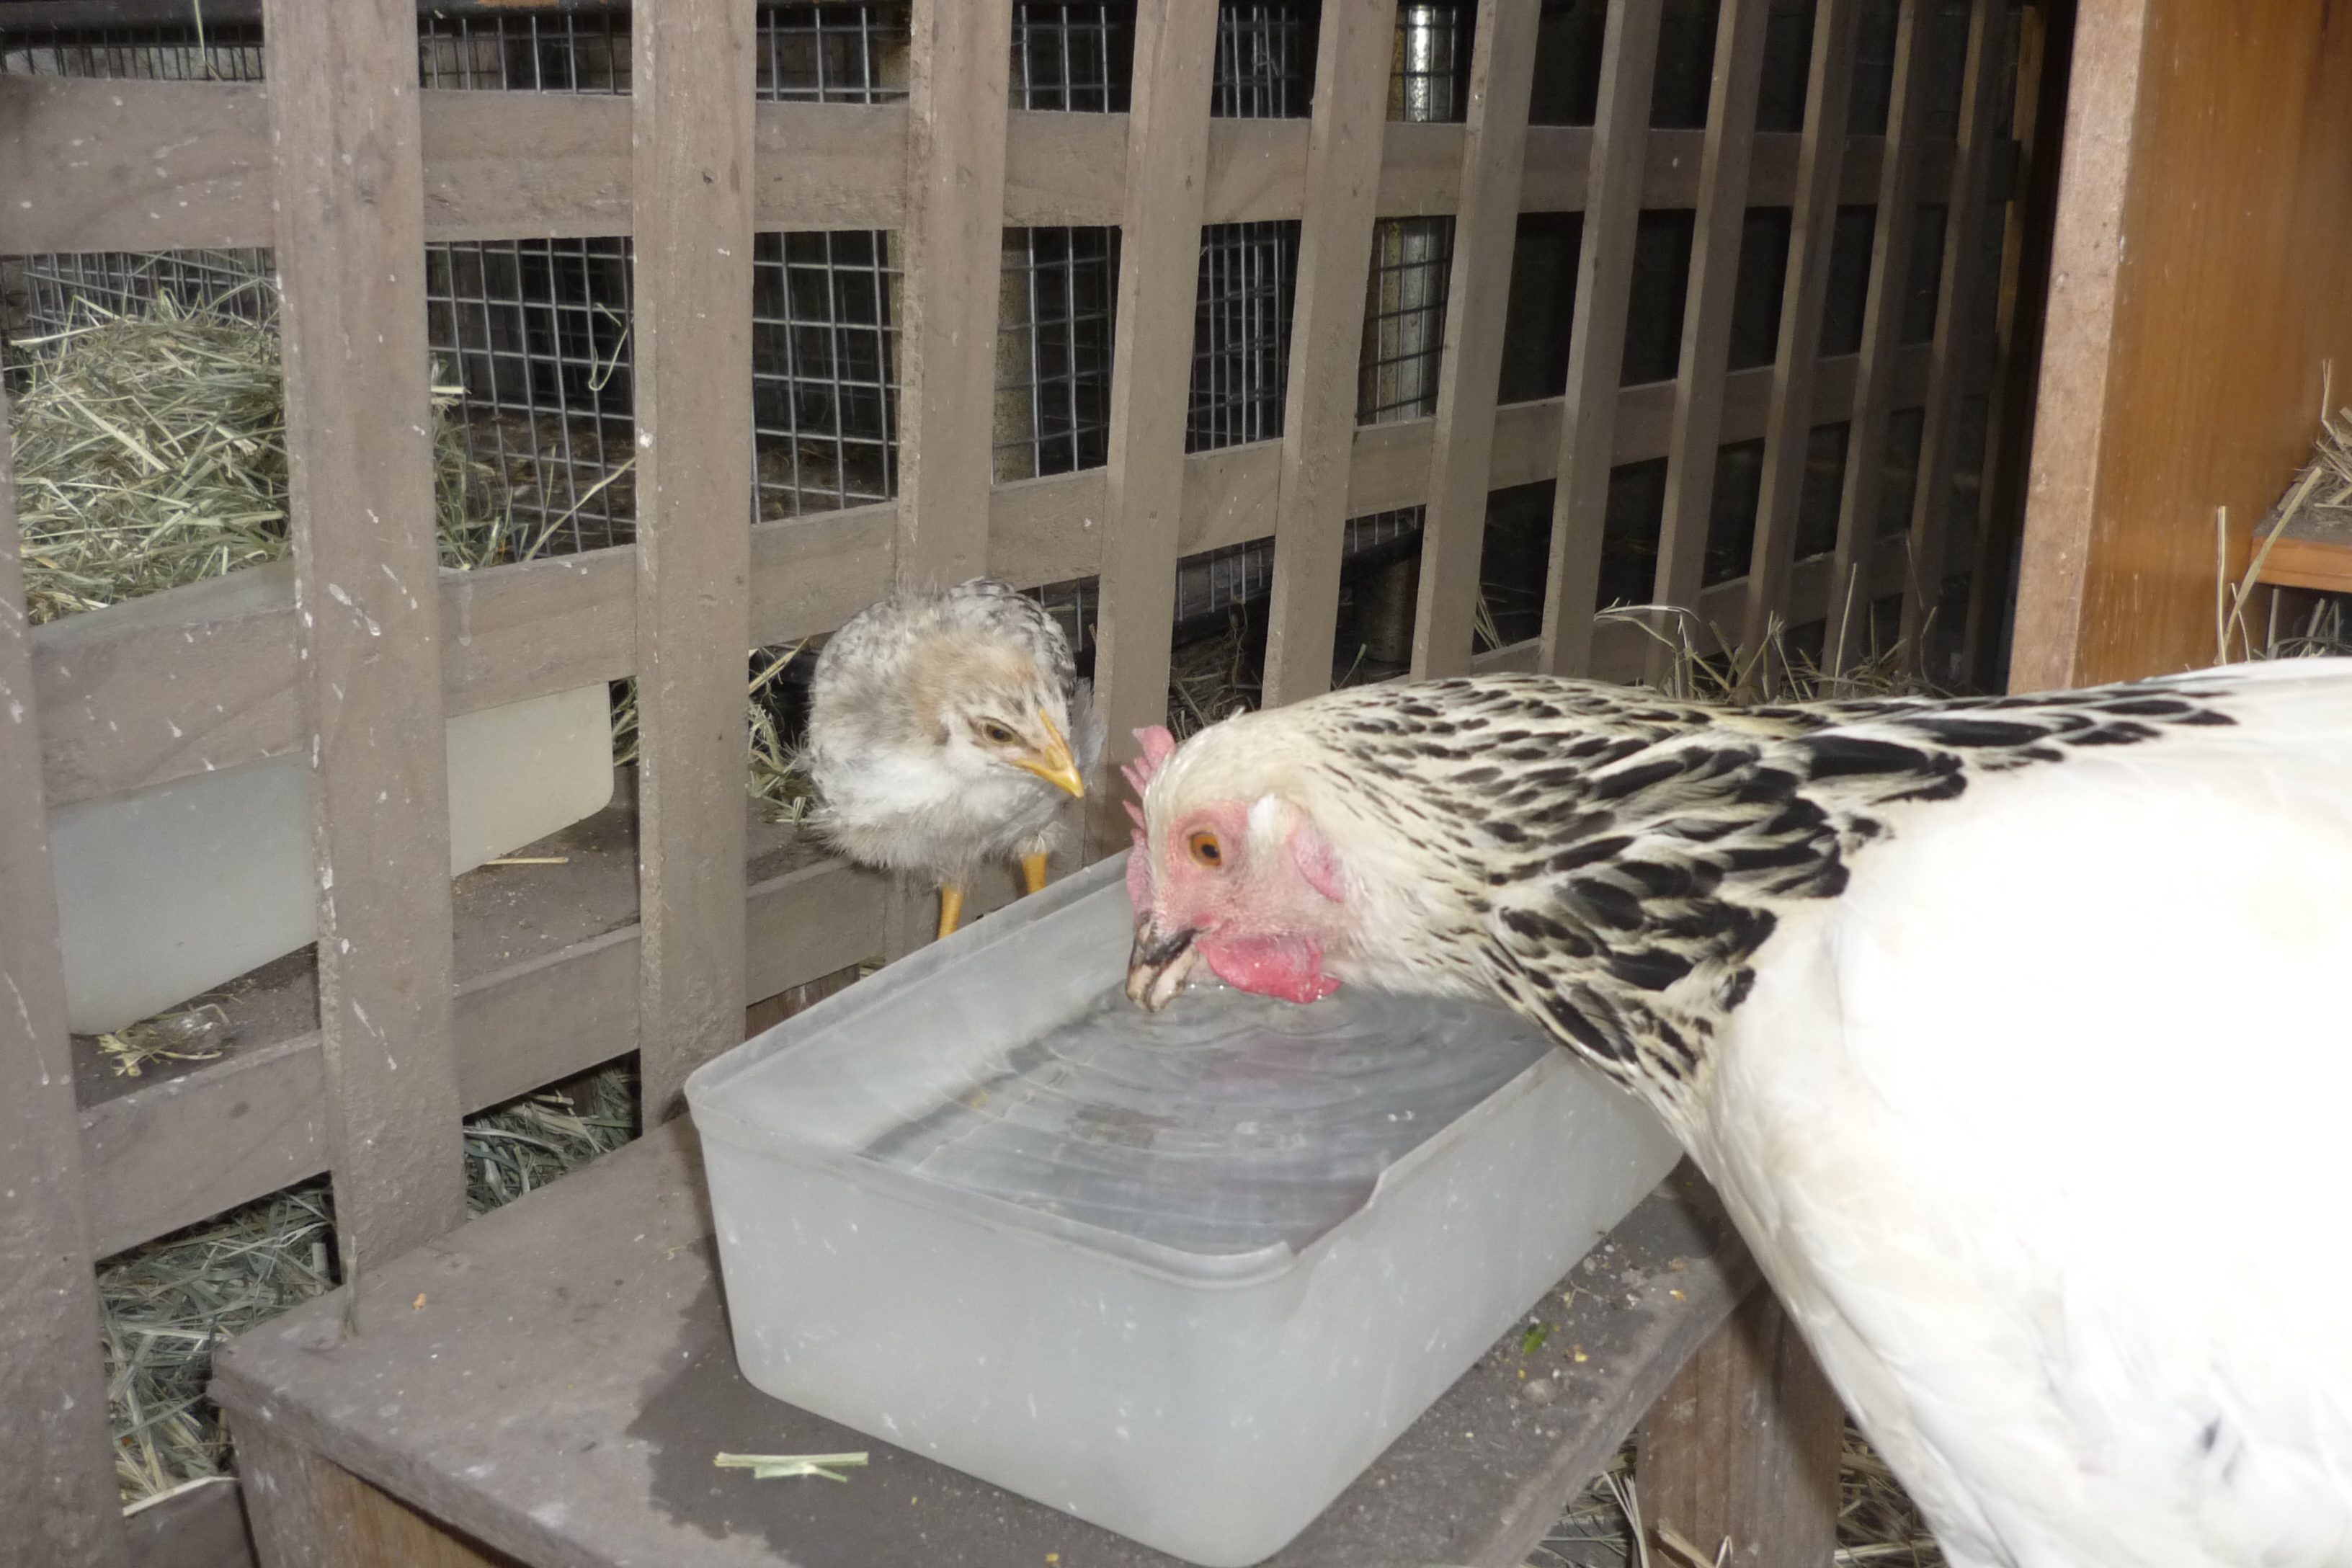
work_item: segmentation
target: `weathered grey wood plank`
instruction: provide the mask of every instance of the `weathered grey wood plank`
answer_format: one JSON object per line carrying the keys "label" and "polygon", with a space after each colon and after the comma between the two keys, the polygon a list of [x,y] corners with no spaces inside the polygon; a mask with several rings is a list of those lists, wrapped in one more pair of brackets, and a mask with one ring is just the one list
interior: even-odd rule
{"label": "weathered grey wood plank", "polygon": [[1369,263],[1385,126],[1384,113],[1395,12],[1389,0],[1328,0],[1322,8],[1296,287],[1263,700],[1271,706],[1321,692],[1330,685],[1349,465],[1356,423],[1357,378]]}
{"label": "weathered grey wood plank", "polygon": [[1661,11],[1660,0],[1611,0],[1607,15],[1572,324],[1541,638],[1543,668],[1555,673],[1581,674],[1588,668],[1622,361],[1628,293],[1630,287]]}
{"label": "weathered grey wood plank", "polygon": [[296,589],[312,761],[313,843],[319,882],[319,972],[329,1152],[335,1173],[337,1233],[346,1275],[419,1244],[464,1219],[455,1053],[450,1029],[453,988],[447,809],[423,265],[422,184],[414,5],[403,0],[322,7],[270,0],[266,9],[275,89],[270,97]]}
{"label": "weathered grey wood plank", "polygon": [[1790,241],[1764,440],[1764,451],[1740,648],[1749,652],[1764,647],[1774,626],[1789,625],[1787,595],[1810,433],[1815,421],[1814,394],[1842,162],[1851,159],[1846,132],[1859,0],[1822,0],[1816,13],[1808,80],[1803,143],[1791,212]]}
{"label": "weathered grey wood plank", "polygon": [[235,1477],[220,1476],[172,1491],[124,1516],[130,1544],[131,1568],[257,1568],[257,1559],[245,1517],[239,1483]]}
{"label": "weathered grey wood plank", "polygon": [[0,1468],[0,1515],[24,1561],[66,1568],[99,1568],[129,1563],[113,1474],[104,1378],[95,1346],[98,1313],[85,1172],[74,1129],[74,1087],[43,798],[38,726],[15,508],[7,401],[0,389],[0,1450],[26,1459]]}
{"label": "weathered grey wood plank", "polygon": [[917,0],[913,7],[904,272],[905,318],[900,328],[899,507],[894,572],[899,584],[946,585],[985,570],[991,477],[996,320],[1005,199],[1011,0]]}
{"label": "weathered grey wood plank", "polygon": [[[1416,679],[1466,672],[1472,650],[1510,274],[1521,190],[1538,7],[1535,0],[1483,0],[1475,25],[1470,94],[1461,148],[1461,206],[1457,215],[1444,346],[1426,481],[1427,494],[1412,668]],[[1387,508],[1353,505],[1356,516]]]}
{"label": "weathered grey wood plank", "polygon": [[[1100,596],[1097,625],[1096,700],[1109,731],[1106,761],[1121,763],[1138,754],[1133,730],[1164,721],[1184,476],[1186,427],[1208,151],[1209,110],[1217,19],[1213,8],[1185,0],[1142,0],[1135,13],[1132,110],[1123,172],[1123,188],[1138,193],[1132,216],[1123,228],[1103,507],[1100,526]],[[1091,783],[1086,847],[1105,854],[1125,842],[1128,824],[1118,802],[1129,795],[1124,779],[1108,769]]]}
{"label": "weathered grey wood plank", "polygon": [[[1696,217],[1653,600],[1662,605],[1696,606],[1702,587],[1713,507],[1733,305],[1744,234],[1767,6],[1763,0],[1723,0],[1718,14],[1707,121],[1700,163]],[[1662,626],[1646,672],[1653,684],[1664,681],[1674,664],[1671,627]]]}
{"label": "weathered grey wood plank", "polygon": [[1896,405],[1889,384],[1902,333],[1920,171],[1918,151],[1926,99],[1923,73],[1926,32],[1921,0],[1903,0],[1899,13],[1888,113],[1888,150],[1881,168],[1866,301],[1849,431],[1833,573],[1836,588],[1822,665],[1831,675],[1842,674],[1866,656],[1864,633],[1878,584],[1865,569],[1873,552],[1869,542],[1878,527],[1884,485],[1884,455],[1890,413]]}
{"label": "weathered grey wood plank", "polygon": [[434,240],[509,239],[527,237],[577,237],[626,234],[630,227],[630,102],[625,96],[427,89],[420,95],[425,234]]}
{"label": "weathered grey wood plank", "polygon": [[265,1420],[245,1425],[237,1433],[239,1466],[248,1489],[250,1512],[261,1568],[518,1568],[512,1558],[477,1549],[412,1508],[282,1436]]}
{"label": "weathered grey wood plank", "polygon": [[269,116],[264,88],[255,84],[98,80],[0,75],[0,213],[6,214],[6,247],[12,254],[86,249],[143,249],[268,245],[272,240]]}
{"label": "weathered grey wood plank", "polygon": [[643,1120],[648,1125],[683,1110],[682,1086],[691,1069],[740,1041],[744,984],[744,669],[751,641],[751,360],[754,7],[751,0],[680,0],[634,11],[635,367],[638,522],[635,660],[641,738],[638,829],[641,923],[638,1021]]}
{"label": "weathered grey wood plank", "polygon": [[1844,1411],[1795,1327],[1769,1289],[1757,1289],[1691,1358],[1646,1414],[1639,1429],[1636,1473],[1648,1545],[1665,1556],[1668,1530],[1729,1568],[1830,1568],[1835,1555],[1840,1501],[1839,1478]]}
{"label": "weathered grey wood plank", "polygon": [[829,229],[896,228],[905,221],[908,185],[906,157],[908,115],[906,106],[759,102],[753,107],[757,151],[753,167],[755,224],[759,228]]}
{"label": "weathered grey wood plank", "polygon": [[1960,412],[1969,391],[1968,372],[1974,347],[1967,329],[1983,271],[1982,235],[1993,149],[1994,118],[2001,70],[1999,53],[2006,10],[1994,0],[1975,0],[1971,6],[1958,129],[1958,150],[1947,190],[1937,302],[1909,534],[1910,552],[1899,631],[1901,668],[1915,676],[1924,669],[1926,637],[1942,597]]}

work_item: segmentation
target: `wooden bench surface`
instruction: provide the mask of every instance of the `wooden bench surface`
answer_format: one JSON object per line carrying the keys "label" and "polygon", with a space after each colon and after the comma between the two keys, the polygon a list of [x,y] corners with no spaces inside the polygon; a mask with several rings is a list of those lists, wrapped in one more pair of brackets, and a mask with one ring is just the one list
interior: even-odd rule
{"label": "wooden bench surface", "polygon": [[[682,1119],[543,1190],[361,1276],[356,1308],[341,1289],[235,1341],[218,1355],[214,1390],[238,1435],[248,1495],[271,1489],[270,1456],[304,1452],[329,1460],[486,1546],[533,1565],[809,1564],[809,1568],[1170,1568],[1173,1558],[759,1394],[739,1373],[725,1321],[698,1144]],[[1283,1568],[1519,1563],[1757,1278],[1710,1191],[1685,1163],[1536,1308],[1550,1332],[1524,1354],[1525,1319],[1272,1563]],[[873,1456],[845,1485],[816,1479],[761,1481],[712,1465],[716,1452],[817,1453],[859,1449]],[[1559,1396],[1539,1405],[1522,1391],[1538,1375],[1551,1377]]]}

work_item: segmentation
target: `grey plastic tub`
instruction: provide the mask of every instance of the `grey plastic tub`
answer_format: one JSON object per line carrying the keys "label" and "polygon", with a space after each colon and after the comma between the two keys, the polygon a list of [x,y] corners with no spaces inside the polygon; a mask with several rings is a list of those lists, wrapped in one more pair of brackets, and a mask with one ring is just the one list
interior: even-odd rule
{"label": "grey plastic tub", "polygon": [[967,929],[706,1065],[687,1086],[705,1150],[736,1350],[747,1378],[769,1394],[1166,1551],[1218,1568],[1257,1562],[1296,1534],[1674,1165],[1678,1151],[1650,1113],[1497,1007],[1345,991],[1308,1008],[1198,986],[1150,1018],[1118,995],[1132,919],[1115,858]]}

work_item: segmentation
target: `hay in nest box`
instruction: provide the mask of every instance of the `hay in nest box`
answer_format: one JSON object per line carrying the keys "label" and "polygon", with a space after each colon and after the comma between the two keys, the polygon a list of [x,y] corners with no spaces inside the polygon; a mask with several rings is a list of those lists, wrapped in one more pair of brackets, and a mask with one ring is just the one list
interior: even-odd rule
{"label": "hay in nest box", "polygon": [[[99,1271],[100,1321],[121,1496],[129,1504],[226,1470],[229,1445],[217,1411],[205,1394],[216,1345],[332,1288],[340,1279],[330,1184],[321,1176],[103,1261]],[[464,1151],[469,1213],[478,1215],[504,1205],[631,1140],[636,1121],[636,1082],[629,1068],[614,1065],[560,1091],[541,1091],[466,1121]]]}
{"label": "hay in nest box", "polygon": [[[39,624],[278,559],[289,550],[284,389],[277,328],[215,309],[184,307],[163,294],[142,313],[116,314],[82,300],[71,328],[16,342],[25,383],[13,405],[14,466],[30,618]],[[460,389],[435,386],[431,426],[441,563],[466,568],[529,556],[535,542],[516,537],[503,489],[491,469],[467,457],[462,433],[449,417]]]}

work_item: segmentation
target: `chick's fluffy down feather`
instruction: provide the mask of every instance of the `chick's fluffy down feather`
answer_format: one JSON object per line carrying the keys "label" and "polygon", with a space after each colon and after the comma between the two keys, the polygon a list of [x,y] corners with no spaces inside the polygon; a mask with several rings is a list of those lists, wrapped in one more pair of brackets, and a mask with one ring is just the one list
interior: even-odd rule
{"label": "chick's fluffy down feather", "polygon": [[[1088,683],[1079,679],[1060,628],[1035,603],[1000,581],[974,579],[944,591],[902,591],[852,617],[825,645],[812,678],[809,732],[803,757],[824,804],[814,822],[837,849],[856,861],[961,886],[982,866],[1051,849],[1069,795],[1048,781],[1007,762],[1008,754],[1041,750],[1058,735],[1081,774],[1099,762],[1104,737]],[[1011,748],[992,747],[988,727],[1000,725],[1018,738]]]}

